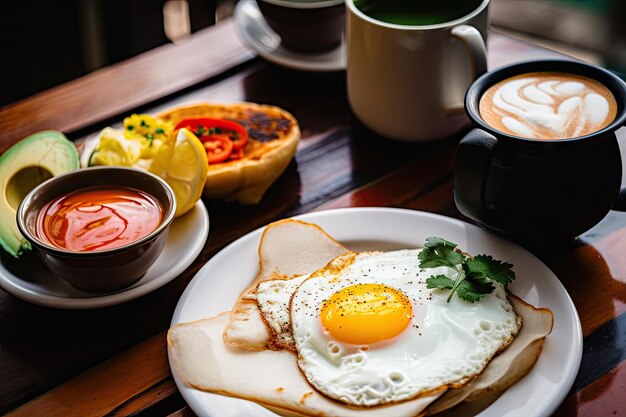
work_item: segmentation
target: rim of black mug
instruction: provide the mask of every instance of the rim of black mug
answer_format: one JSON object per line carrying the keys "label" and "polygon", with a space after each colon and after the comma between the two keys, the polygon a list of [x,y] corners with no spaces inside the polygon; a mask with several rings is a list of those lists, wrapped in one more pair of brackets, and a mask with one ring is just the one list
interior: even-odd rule
{"label": "rim of black mug", "polygon": [[[579,61],[564,59],[553,59],[549,60],[533,60],[520,62],[496,68],[484,74],[472,83],[465,94],[465,111],[470,120],[484,130],[495,136],[528,143],[568,143],[580,141],[592,137],[603,136],[613,132],[626,125],[626,83],[617,76],[606,69]],[[617,109],[616,118],[604,128],[587,135],[572,138],[544,139],[529,138],[513,135],[496,129],[487,124],[480,115],[479,108],[480,99],[487,89],[498,82],[511,77],[530,72],[559,72],[585,76],[593,79],[601,83],[610,90],[617,102]]]}

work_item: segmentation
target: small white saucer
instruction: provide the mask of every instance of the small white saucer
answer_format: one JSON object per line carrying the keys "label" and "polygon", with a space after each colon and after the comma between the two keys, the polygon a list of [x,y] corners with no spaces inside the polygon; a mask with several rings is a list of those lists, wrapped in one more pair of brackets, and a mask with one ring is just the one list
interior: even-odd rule
{"label": "small white saucer", "polygon": [[240,38],[244,44],[265,59],[275,64],[294,69],[307,71],[320,72],[340,71],[346,69],[346,47],[344,38],[340,46],[327,52],[317,53],[306,53],[289,50],[281,46],[281,38],[269,26],[265,20],[255,0],[240,0],[234,11],[235,22]]}
{"label": "small white saucer", "polygon": [[174,220],[170,228],[164,249],[155,263],[140,280],[130,287],[117,292],[102,294],[91,294],[78,290],[54,275],[32,254],[28,255],[33,257],[14,261],[0,257],[0,287],[17,297],[29,302],[43,306],[67,309],[80,309],[99,308],[122,303],[142,296],[164,285],[182,273],[195,259],[201,251],[208,236],[209,228],[208,212],[201,199],[192,210],[183,216]]}

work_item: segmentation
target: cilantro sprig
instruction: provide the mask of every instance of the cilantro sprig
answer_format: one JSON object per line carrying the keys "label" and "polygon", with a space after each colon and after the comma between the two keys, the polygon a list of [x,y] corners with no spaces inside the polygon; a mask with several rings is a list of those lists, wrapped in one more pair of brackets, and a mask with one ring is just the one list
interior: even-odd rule
{"label": "cilantro sprig", "polygon": [[420,268],[448,267],[455,271],[455,276],[451,277],[441,274],[433,275],[426,279],[427,288],[451,290],[446,302],[450,301],[455,292],[462,299],[472,303],[480,300],[487,294],[491,293],[495,288],[492,282],[497,282],[505,285],[511,282],[515,277],[512,264],[498,260],[488,255],[479,255],[472,257],[466,255],[457,249],[457,244],[438,237],[428,237],[425,246],[419,254]]}

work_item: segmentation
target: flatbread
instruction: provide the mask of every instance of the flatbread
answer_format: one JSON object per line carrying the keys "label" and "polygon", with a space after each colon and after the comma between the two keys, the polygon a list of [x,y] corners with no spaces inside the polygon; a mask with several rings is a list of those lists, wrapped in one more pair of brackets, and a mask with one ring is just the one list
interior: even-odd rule
{"label": "flatbread", "polygon": [[518,315],[522,317],[523,326],[516,337],[507,349],[494,358],[480,375],[464,387],[449,390],[427,409],[429,415],[438,413],[448,409],[462,402],[473,402],[495,392],[500,392],[508,388],[525,376],[533,367],[540,354],[545,338],[551,331],[553,324],[553,316],[550,310],[536,308],[511,294],[510,298]]}
{"label": "flatbread", "polygon": [[217,198],[229,201],[237,201],[243,204],[257,204],[265,192],[286,168],[295,153],[300,134],[300,130],[296,119],[286,111],[277,107],[245,102],[230,104],[201,103],[171,108],[155,116],[176,124],[184,119],[201,117],[212,118],[222,118],[236,121],[245,126],[249,134],[249,140],[244,149],[244,159],[236,160],[210,165],[203,195],[208,198]]}
{"label": "flatbread", "polygon": [[414,417],[420,415],[425,408],[443,393],[438,393],[394,405],[363,409],[347,406],[324,396],[311,387],[299,370],[295,353],[283,350],[250,351],[231,347],[224,343],[222,335],[229,319],[230,313],[226,312],[215,317],[194,322],[175,325],[168,331],[168,342],[172,363],[178,376],[189,386],[199,390],[250,400],[289,412],[293,412],[308,416],[377,417]]}
{"label": "flatbread", "polygon": [[255,291],[258,284],[262,281],[270,279],[288,279],[294,276],[313,272],[323,267],[334,258],[348,250],[316,225],[309,223],[291,219],[287,219],[269,224],[264,231],[259,244],[259,272],[256,278],[241,294],[238,300],[233,307],[229,322],[224,333],[224,341],[229,345],[251,350],[278,349],[282,348],[272,344],[272,336],[262,318],[257,304]]}

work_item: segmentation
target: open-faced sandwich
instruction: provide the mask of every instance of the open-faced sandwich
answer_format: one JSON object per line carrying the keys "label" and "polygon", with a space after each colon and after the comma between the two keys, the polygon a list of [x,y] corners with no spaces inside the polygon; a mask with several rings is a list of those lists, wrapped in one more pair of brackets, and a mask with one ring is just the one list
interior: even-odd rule
{"label": "open-faced sandwich", "polygon": [[257,204],[265,192],[284,170],[295,153],[300,134],[299,126],[293,116],[278,107],[248,103],[222,104],[201,103],[171,108],[156,115],[133,115],[125,119],[123,129],[104,128],[93,146],[85,150],[84,165],[122,165],[142,168],[163,176],[177,192],[196,195],[186,190],[200,190],[205,197],[237,201],[243,204]]}
{"label": "open-faced sandwich", "polygon": [[334,240],[316,225],[293,220],[285,220],[269,225],[264,231],[259,248],[259,273],[230,311],[211,318],[173,326],[168,334],[171,361],[176,373],[188,386],[201,390],[255,401],[281,414],[313,416],[417,416],[440,413],[462,402],[473,402],[506,389],[529,372],[540,354],[544,340],[552,329],[553,317],[549,310],[534,307],[508,292],[507,285],[515,276],[511,265],[484,255],[471,256],[462,252],[452,243],[440,238],[429,238],[423,248],[384,252],[352,252]]}

